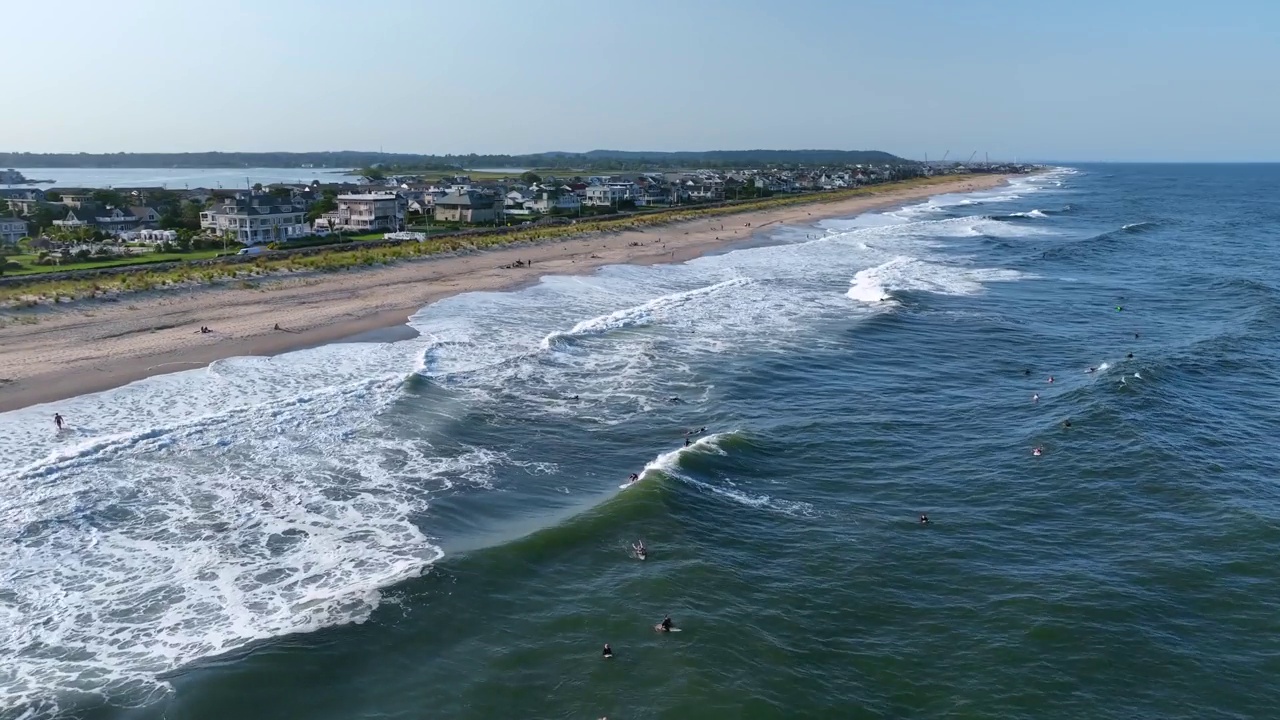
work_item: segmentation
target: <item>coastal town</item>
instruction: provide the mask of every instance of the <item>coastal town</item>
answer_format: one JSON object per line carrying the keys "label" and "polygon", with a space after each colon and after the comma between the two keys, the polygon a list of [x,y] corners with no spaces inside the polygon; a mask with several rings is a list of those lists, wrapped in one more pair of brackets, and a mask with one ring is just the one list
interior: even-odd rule
{"label": "coastal town", "polygon": [[0,171],[0,273],[19,274],[143,262],[159,254],[179,260],[185,252],[194,259],[230,253],[247,253],[375,240],[422,241],[434,235],[476,228],[575,222],[581,219],[730,203],[777,196],[822,193],[918,177],[980,173],[1006,174],[1030,171],[1029,165],[951,165],[912,163],[900,165],[866,165],[780,168],[710,169],[599,174],[563,170],[514,172],[394,173],[375,167],[362,170],[361,182],[327,182],[256,184],[241,188],[87,187],[31,187],[33,181],[15,169]]}

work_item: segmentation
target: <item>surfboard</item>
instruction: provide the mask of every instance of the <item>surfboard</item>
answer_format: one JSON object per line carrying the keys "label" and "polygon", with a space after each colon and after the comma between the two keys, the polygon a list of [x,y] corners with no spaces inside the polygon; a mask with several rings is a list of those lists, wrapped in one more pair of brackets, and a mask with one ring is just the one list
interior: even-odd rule
{"label": "surfboard", "polygon": [[[658,624],[654,626],[654,630],[659,632],[663,632],[661,625],[662,624]],[[666,632],[679,632],[683,631],[679,628],[674,627],[669,630],[665,631]]]}
{"label": "surfboard", "polygon": [[640,479],[636,479],[638,480],[624,482],[624,483],[620,485],[620,489],[625,489],[631,486],[640,482]]}

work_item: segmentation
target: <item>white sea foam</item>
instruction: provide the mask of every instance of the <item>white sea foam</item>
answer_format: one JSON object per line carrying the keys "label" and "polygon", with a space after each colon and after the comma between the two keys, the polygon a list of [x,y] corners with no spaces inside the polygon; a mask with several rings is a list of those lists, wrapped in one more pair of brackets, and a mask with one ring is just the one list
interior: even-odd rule
{"label": "white sea foam", "polygon": [[947,295],[970,295],[982,292],[986,283],[1015,281],[1024,277],[1022,273],[1011,270],[989,269],[964,267],[924,261],[917,258],[901,256],[877,266],[858,271],[854,276],[846,296],[856,301],[867,303],[881,303],[894,298],[893,293],[900,291],[919,291]]}

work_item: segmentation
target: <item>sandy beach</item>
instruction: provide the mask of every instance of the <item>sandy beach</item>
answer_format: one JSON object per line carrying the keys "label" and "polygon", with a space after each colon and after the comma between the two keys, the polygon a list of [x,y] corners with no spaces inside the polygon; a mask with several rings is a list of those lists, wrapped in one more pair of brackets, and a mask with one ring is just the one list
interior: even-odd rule
{"label": "sandy beach", "polygon": [[[0,412],[117,387],[153,375],[197,368],[222,358],[251,355],[271,355],[350,338],[377,329],[403,325],[412,313],[440,298],[461,292],[505,290],[531,282],[544,275],[586,273],[604,265],[680,262],[750,239],[753,233],[777,224],[801,225],[830,217],[848,216],[948,192],[965,192],[997,186],[1004,176],[957,177],[955,182],[884,191],[835,202],[803,205],[731,215],[633,231],[588,236],[537,245],[522,245],[464,255],[425,258],[391,266],[326,274],[291,275],[189,289],[158,291],[106,300],[92,300],[12,314],[24,320],[0,327]],[[208,326],[213,332],[200,334],[199,327]]]}

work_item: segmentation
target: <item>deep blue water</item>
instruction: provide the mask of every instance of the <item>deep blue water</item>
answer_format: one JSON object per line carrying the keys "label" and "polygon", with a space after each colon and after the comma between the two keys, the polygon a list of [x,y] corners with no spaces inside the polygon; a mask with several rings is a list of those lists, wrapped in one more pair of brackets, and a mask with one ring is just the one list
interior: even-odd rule
{"label": "deep blue water", "polygon": [[[1280,519],[1276,354],[1280,347],[1280,261],[1272,247],[1280,227],[1280,166],[1101,165],[1062,170],[991,192],[941,197],[905,209],[772,232],[769,242],[673,266],[608,268],[590,277],[551,278],[521,291],[457,296],[425,309],[411,321],[422,337],[394,343],[329,346],[275,358],[234,360],[60,405],[68,416],[95,418],[75,441],[56,444],[38,429],[47,407],[0,415],[0,449],[10,458],[0,528],[13,551],[0,565],[0,685],[13,717],[172,718],[1269,718],[1280,708],[1278,619]],[[627,544],[642,536],[653,551],[643,564],[628,556]],[[661,636],[650,628],[668,612],[683,632]],[[642,482],[623,491],[618,484],[643,468]],[[686,429],[708,430],[682,449]]]}

